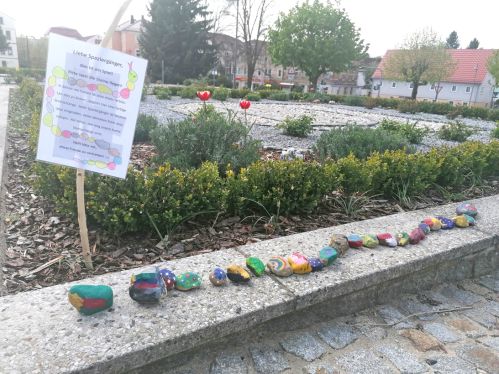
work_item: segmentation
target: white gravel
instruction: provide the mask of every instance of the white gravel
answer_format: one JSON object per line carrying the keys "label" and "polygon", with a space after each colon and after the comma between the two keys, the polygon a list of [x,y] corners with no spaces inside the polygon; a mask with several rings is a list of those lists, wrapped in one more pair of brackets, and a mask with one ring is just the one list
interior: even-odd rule
{"label": "white gravel", "polygon": [[[254,138],[260,139],[265,147],[282,149],[291,147],[299,149],[310,149],[317,140],[322,132],[332,128],[341,127],[354,123],[358,125],[372,127],[376,126],[385,118],[401,121],[417,122],[417,126],[428,128],[428,134],[419,148],[423,150],[446,145],[452,146],[459,143],[440,140],[435,133],[444,125],[452,121],[441,115],[421,113],[413,114],[401,113],[395,110],[377,108],[373,109],[340,105],[287,102],[279,102],[267,100],[263,100],[259,102],[253,102],[247,114],[249,124],[254,123],[251,134]],[[148,96],[146,101],[142,102],[140,112],[155,116],[161,123],[165,123],[169,120],[178,120],[198,110],[202,105],[199,100],[195,100],[175,98],[171,100],[159,100],[152,96]],[[298,138],[284,135],[275,126],[287,116],[292,117],[298,117],[302,115],[308,115],[314,118],[314,132],[306,138]],[[475,119],[462,118],[458,119],[477,132],[468,139],[489,142],[491,130],[495,128],[495,122]],[[218,110],[225,111],[229,110],[234,112],[244,121],[244,112],[239,107],[239,100],[230,99],[224,103],[211,99],[210,104],[214,105]]]}

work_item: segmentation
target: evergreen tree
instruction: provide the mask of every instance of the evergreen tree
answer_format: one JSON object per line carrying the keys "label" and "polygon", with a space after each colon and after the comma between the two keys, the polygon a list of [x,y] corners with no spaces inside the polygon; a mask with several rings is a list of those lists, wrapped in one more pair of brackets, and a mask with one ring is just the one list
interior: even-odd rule
{"label": "evergreen tree", "polygon": [[7,50],[9,46],[7,40],[3,31],[0,25],[0,52],[6,51]]}
{"label": "evergreen tree", "polygon": [[214,67],[216,60],[215,48],[209,41],[209,33],[213,22],[209,19],[210,13],[202,0],[153,0],[149,7],[150,21],[144,19],[142,33],[139,38],[142,55],[149,60],[149,75],[153,81],[162,80],[162,61],[164,61],[165,82],[172,83],[181,83],[188,78],[196,78],[201,75],[205,75],[208,71]]}
{"label": "evergreen tree", "polygon": [[480,43],[479,42],[476,37],[472,41],[471,40],[467,48],[468,49],[478,49]]}
{"label": "evergreen tree", "polygon": [[460,45],[457,33],[456,31],[452,31],[449,36],[446,40],[446,48],[451,49],[457,49],[461,46]]}

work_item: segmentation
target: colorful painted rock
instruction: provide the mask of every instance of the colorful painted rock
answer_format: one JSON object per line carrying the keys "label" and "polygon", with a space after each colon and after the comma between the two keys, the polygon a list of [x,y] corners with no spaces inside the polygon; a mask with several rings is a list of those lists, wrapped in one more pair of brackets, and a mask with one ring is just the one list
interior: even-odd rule
{"label": "colorful painted rock", "polygon": [[420,241],[425,239],[425,234],[419,227],[415,229],[411,231],[411,232],[409,235],[409,239],[411,244],[418,244]]}
{"label": "colorful painted rock", "polygon": [[227,275],[225,271],[220,268],[216,268],[210,273],[209,278],[210,282],[215,286],[222,286],[226,284],[227,282]]}
{"label": "colorful painted rock", "polygon": [[168,269],[161,269],[159,272],[163,279],[165,283],[167,290],[169,291],[175,288],[176,278],[176,277],[174,273]]}
{"label": "colorful painted rock", "polygon": [[431,230],[431,229],[429,225],[425,223],[420,223],[418,226],[425,234],[426,235],[430,234]]}
{"label": "colorful painted rock", "polygon": [[129,294],[132,299],[140,303],[154,303],[159,302],[162,296],[166,294],[167,290],[163,279],[158,270],[156,273],[141,273],[136,275],[132,275],[129,290]]}
{"label": "colorful painted rock", "polygon": [[476,217],[476,216],[478,213],[477,209],[473,204],[469,203],[460,203],[456,209],[457,216],[458,215],[460,215],[465,214],[472,217]]}
{"label": "colorful painted rock", "polygon": [[328,266],[332,265],[335,260],[336,260],[338,256],[338,252],[335,248],[329,247],[325,247],[321,249],[319,253],[319,257],[324,266]]}
{"label": "colorful painted rock", "polygon": [[464,215],[460,215],[453,218],[453,221],[456,226],[460,228],[465,228],[469,227],[469,222],[465,216]]}
{"label": "colorful painted rock", "polygon": [[287,260],[283,257],[279,256],[274,256],[276,257],[272,257],[267,263],[267,266],[270,271],[274,274],[280,277],[287,277],[292,275],[293,271]]}
{"label": "colorful painted rock", "polygon": [[405,232],[399,232],[401,233],[397,233],[395,237],[397,241],[398,246],[406,246],[410,241],[409,234],[408,234]]}
{"label": "colorful painted rock", "polygon": [[377,238],[380,244],[386,246],[392,247],[396,247],[397,245],[397,241],[393,236],[392,234],[388,233],[382,233],[377,235]]}
{"label": "colorful painted rock", "polygon": [[439,216],[435,217],[438,219],[439,219],[442,225],[442,229],[445,230],[453,229],[455,226],[454,222],[450,219],[445,217]]}
{"label": "colorful painted rock", "polygon": [[338,250],[340,256],[342,256],[350,249],[349,245],[346,235],[334,234],[331,238],[329,244],[329,246]]}
{"label": "colorful painted rock", "polygon": [[243,267],[236,265],[230,265],[227,269],[227,276],[232,282],[237,283],[246,283],[250,281],[251,277],[250,273],[243,268]]}
{"label": "colorful painted rock", "polygon": [[474,226],[476,225],[476,221],[475,218],[472,217],[466,214],[462,215],[466,218],[469,224],[469,226]]}
{"label": "colorful painted rock", "polygon": [[246,265],[252,272],[254,274],[258,277],[265,273],[265,265],[259,258],[255,257],[250,257],[246,259]]}
{"label": "colorful painted rock", "polygon": [[177,290],[182,291],[187,291],[198,288],[200,287],[202,282],[201,278],[198,273],[192,272],[187,272],[178,276],[176,282],[175,286]]}
{"label": "colorful painted rock", "polygon": [[307,274],[311,272],[312,268],[309,262],[307,257],[297,252],[295,252],[290,256],[288,258],[288,262],[293,270],[293,273],[298,274]]}
{"label": "colorful painted rock", "polygon": [[379,242],[376,236],[371,234],[367,234],[362,236],[362,242],[364,247],[370,248],[374,248],[378,246],[379,244]]}
{"label": "colorful painted rock", "polygon": [[363,245],[362,238],[357,234],[351,234],[347,236],[347,240],[350,248],[361,248]]}
{"label": "colorful painted rock", "polygon": [[111,287],[104,285],[75,285],[70,288],[68,295],[69,302],[83,315],[91,315],[105,310],[113,306],[113,291]]}
{"label": "colorful painted rock", "polygon": [[440,220],[434,217],[427,217],[429,218],[425,218],[421,223],[427,224],[430,228],[431,231],[436,231],[440,230],[442,226]]}
{"label": "colorful painted rock", "polygon": [[309,261],[310,265],[312,268],[312,272],[321,271],[324,267],[324,265],[320,258],[311,258],[307,261]]}

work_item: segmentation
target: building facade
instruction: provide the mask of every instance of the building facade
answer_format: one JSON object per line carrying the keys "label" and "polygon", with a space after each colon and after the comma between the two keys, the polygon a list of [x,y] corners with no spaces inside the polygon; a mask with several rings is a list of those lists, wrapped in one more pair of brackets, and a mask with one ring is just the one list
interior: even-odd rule
{"label": "building facade", "polygon": [[0,12],[0,26],[6,38],[8,46],[7,50],[0,52],[0,67],[16,68],[16,70],[19,66],[18,58],[17,41],[16,29],[15,20],[11,17],[4,13]]}
{"label": "building facade", "polygon": [[116,50],[135,56],[140,57],[140,47],[138,39],[141,32],[143,18],[139,19],[135,19],[132,15],[129,20],[119,25],[113,35],[112,42],[112,49]]}
{"label": "building facade", "polygon": [[[496,84],[495,80],[487,70],[487,62],[496,50],[474,49],[450,49],[449,51],[456,64],[456,68],[453,74],[443,82],[429,83],[418,87],[417,100],[428,101],[446,102],[455,105],[464,105],[488,107],[492,104],[495,86]],[[413,83],[384,78],[383,75],[384,64],[389,58],[392,51],[388,51],[376,70],[373,76],[373,96],[396,98],[411,98]]]}

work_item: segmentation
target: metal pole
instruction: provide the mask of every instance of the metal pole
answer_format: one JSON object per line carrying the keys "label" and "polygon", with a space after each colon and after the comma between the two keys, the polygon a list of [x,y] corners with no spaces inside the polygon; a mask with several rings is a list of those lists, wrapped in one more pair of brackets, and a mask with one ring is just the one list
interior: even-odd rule
{"label": "metal pole", "polygon": [[163,85],[165,83],[164,74],[164,60],[162,60],[162,81]]}
{"label": "metal pole", "polygon": [[31,66],[30,60],[29,47],[29,41],[28,36],[26,36],[26,40],[27,54],[27,67],[30,68]]}
{"label": "metal pole", "polygon": [[238,39],[239,19],[239,0],[237,0],[236,7],[236,33],[235,37],[234,54],[233,58],[234,62],[233,71],[233,87],[234,89],[236,84],[237,64],[238,44]]}

